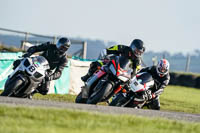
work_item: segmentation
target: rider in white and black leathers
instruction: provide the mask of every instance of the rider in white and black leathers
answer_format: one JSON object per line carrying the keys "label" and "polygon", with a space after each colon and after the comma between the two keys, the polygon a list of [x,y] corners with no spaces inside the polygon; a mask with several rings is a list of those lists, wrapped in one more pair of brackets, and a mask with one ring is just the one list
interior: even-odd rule
{"label": "rider in white and black leathers", "polygon": [[160,104],[159,97],[164,90],[164,89],[169,83],[170,78],[169,71],[169,66],[170,66],[168,61],[166,59],[162,59],[158,62],[157,66],[153,66],[144,68],[139,71],[142,72],[147,72],[151,74],[155,82],[155,84],[153,88],[151,88],[152,92],[152,93],[148,95],[150,96],[148,96],[151,101],[147,106],[151,109],[160,110]]}
{"label": "rider in white and black leathers", "polygon": [[[37,52],[43,52],[41,55],[45,57],[48,61],[50,66],[50,70],[56,70],[52,73],[47,74],[44,81],[42,85],[38,88],[37,89],[41,94],[46,95],[49,89],[50,82],[51,80],[55,80],[60,78],[63,70],[65,66],[66,66],[68,61],[67,58],[66,52],[70,46],[71,44],[70,40],[67,38],[63,37],[58,40],[57,44],[55,44],[48,42],[44,43],[40,45],[31,47],[27,50],[27,54],[24,55],[24,57],[28,57]],[[36,94],[35,90],[32,94],[32,96],[35,92]]]}

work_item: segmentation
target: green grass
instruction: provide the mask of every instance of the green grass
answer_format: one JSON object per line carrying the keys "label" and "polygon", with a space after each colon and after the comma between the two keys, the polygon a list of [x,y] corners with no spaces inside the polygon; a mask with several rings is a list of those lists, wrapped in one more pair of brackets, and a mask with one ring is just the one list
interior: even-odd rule
{"label": "green grass", "polygon": [[[161,96],[160,98],[161,106],[161,110],[165,110],[182,112],[193,113],[199,113],[200,115],[200,89],[184,87],[180,86],[169,86],[167,87],[166,87],[164,92]],[[59,95],[51,94],[44,96],[39,94],[35,94],[33,98],[36,99],[51,100],[69,102],[74,102],[76,96],[72,95]],[[104,102],[103,105],[105,105]]]}
{"label": "green grass", "polygon": [[73,110],[59,109],[49,108],[23,107],[9,107],[0,105],[0,132],[3,133],[63,133],[106,133],[165,133],[200,133],[200,123],[189,123],[163,119],[138,117],[129,115],[109,115],[97,113],[90,113],[79,111]]}
{"label": "green grass", "polygon": [[59,94],[50,94],[46,95],[36,94],[33,96],[33,99],[42,100],[56,101],[65,102],[74,102],[76,97],[75,95],[71,95],[67,94],[63,95]]}
{"label": "green grass", "polygon": [[163,110],[167,110],[183,112],[194,113],[199,113],[200,115],[200,89],[186,87],[178,86],[168,86],[165,90],[163,94],[162,94],[160,98],[161,102],[161,109]]}

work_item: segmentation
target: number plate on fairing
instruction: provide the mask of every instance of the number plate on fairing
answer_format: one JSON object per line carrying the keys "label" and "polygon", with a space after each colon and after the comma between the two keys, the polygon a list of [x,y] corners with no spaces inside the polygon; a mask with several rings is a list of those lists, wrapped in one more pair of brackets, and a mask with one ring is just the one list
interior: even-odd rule
{"label": "number plate on fairing", "polygon": [[133,92],[143,91],[145,89],[143,85],[139,83],[139,80],[138,82],[135,76],[133,79],[131,79],[130,87]]}

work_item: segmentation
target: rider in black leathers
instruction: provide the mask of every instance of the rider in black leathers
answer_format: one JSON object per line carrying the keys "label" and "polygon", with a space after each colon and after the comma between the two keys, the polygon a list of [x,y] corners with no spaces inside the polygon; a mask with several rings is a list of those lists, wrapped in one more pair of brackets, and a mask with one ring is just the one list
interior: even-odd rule
{"label": "rider in black leathers", "polygon": [[[44,78],[42,85],[36,89],[37,90],[33,92],[32,95],[38,91],[42,94],[45,95],[47,94],[49,90],[50,82],[51,80],[55,80],[60,78],[63,70],[65,66],[66,66],[68,61],[67,58],[66,52],[70,46],[71,44],[70,40],[67,38],[63,37],[58,40],[57,44],[54,44],[50,42],[47,42],[37,46],[33,46],[28,49],[26,54],[22,57],[28,57],[37,52],[43,52],[41,55],[45,57],[48,61],[50,66],[50,70],[52,70],[45,76],[45,80]],[[15,68],[16,66],[16,62],[13,64]],[[51,71],[53,70],[56,70],[52,73]]]}
{"label": "rider in black leathers", "polygon": [[170,77],[169,72],[169,63],[166,59],[162,59],[158,62],[157,66],[153,66],[144,68],[139,71],[140,72],[147,72],[151,74],[155,82],[154,81],[154,86],[155,87],[151,88],[152,93],[148,96],[150,101],[152,101],[146,105],[151,109],[160,110],[160,102],[159,97],[162,93],[163,92],[165,87],[169,84]]}
{"label": "rider in black leathers", "polygon": [[[116,45],[111,47],[104,50],[103,56],[111,55],[124,56],[128,58],[129,59],[131,59],[132,63],[133,72],[132,75],[134,76],[140,68],[141,62],[141,56],[145,51],[145,49],[143,41],[139,39],[134,39],[136,40],[133,40],[130,46],[120,45]],[[81,77],[82,81],[86,82],[89,77],[99,68],[105,64],[104,59],[104,57],[101,57],[101,60],[96,61],[91,63],[90,66],[88,73],[85,76]]]}

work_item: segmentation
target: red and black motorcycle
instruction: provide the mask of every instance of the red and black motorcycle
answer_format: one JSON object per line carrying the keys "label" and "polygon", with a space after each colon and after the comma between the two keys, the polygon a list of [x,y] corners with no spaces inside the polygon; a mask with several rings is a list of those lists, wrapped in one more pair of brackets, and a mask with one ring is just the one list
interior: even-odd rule
{"label": "red and black motorcycle", "polygon": [[120,56],[115,56],[110,59],[110,61],[99,70],[91,76],[85,84],[85,85],[82,89],[82,90],[79,94],[76,99],[76,103],[83,103],[92,104],[96,104],[99,102],[101,102],[109,100],[112,96],[116,94],[128,83],[131,78],[132,68],[132,64],[131,60],[127,59],[126,57]]}

